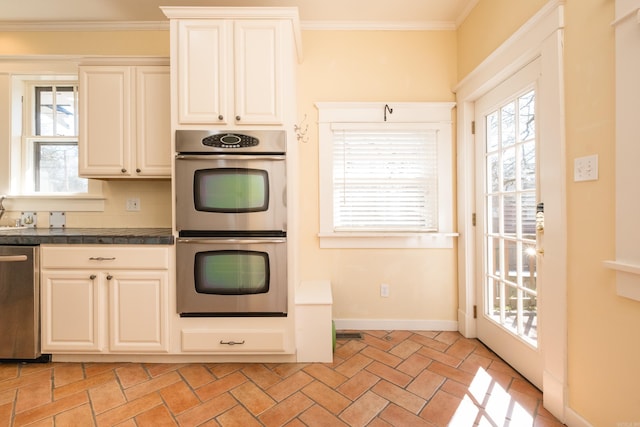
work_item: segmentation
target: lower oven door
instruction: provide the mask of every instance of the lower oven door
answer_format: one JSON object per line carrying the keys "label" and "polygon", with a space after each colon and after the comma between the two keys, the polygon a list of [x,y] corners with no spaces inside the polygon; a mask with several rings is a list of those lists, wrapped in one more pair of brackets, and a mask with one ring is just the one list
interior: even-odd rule
{"label": "lower oven door", "polygon": [[177,279],[177,311],[183,317],[240,316],[286,316],[288,300],[287,263],[287,251],[286,238],[178,238],[176,245]]}

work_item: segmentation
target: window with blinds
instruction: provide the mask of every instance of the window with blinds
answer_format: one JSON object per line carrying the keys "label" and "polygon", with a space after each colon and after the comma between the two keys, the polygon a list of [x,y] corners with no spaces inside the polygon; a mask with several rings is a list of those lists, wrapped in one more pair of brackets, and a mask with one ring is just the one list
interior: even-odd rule
{"label": "window with blinds", "polygon": [[453,161],[451,112],[455,104],[446,102],[401,102],[390,105],[378,102],[316,102],[318,108],[319,204],[319,248],[381,248],[388,249],[427,248],[452,248],[456,234],[453,228]]}
{"label": "window with blinds", "polygon": [[345,124],[333,124],[333,225],[335,231],[366,231],[429,232],[438,230],[438,147],[437,130],[389,129],[357,129]]}

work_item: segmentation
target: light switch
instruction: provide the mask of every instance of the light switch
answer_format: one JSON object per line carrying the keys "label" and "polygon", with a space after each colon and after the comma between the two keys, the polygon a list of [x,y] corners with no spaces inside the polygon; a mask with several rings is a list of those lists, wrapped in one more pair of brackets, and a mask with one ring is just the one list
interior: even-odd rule
{"label": "light switch", "polygon": [[574,163],[574,181],[577,182],[598,180],[598,155],[591,155],[589,156],[575,158]]}

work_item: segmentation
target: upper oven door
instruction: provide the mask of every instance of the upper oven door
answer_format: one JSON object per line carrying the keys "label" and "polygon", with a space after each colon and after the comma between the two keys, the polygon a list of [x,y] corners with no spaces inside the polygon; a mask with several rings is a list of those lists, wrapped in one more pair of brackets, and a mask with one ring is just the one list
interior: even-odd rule
{"label": "upper oven door", "polygon": [[286,231],[287,221],[286,196],[286,164],[284,155],[247,155],[177,154],[175,163],[176,177],[176,227],[179,232],[186,231]]}

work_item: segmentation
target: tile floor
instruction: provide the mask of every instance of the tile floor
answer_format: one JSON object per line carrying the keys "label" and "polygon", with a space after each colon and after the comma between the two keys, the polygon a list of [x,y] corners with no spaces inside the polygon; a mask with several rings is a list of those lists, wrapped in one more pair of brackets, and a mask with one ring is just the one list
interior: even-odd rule
{"label": "tile floor", "polygon": [[394,426],[563,426],[541,406],[542,394],[479,342],[465,338],[455,332],[365,331],[361,339],[338,339],[333,364],[184,364],[94,363],[0,364],[0,426],[120,426],[124,427],[161,426]]}

